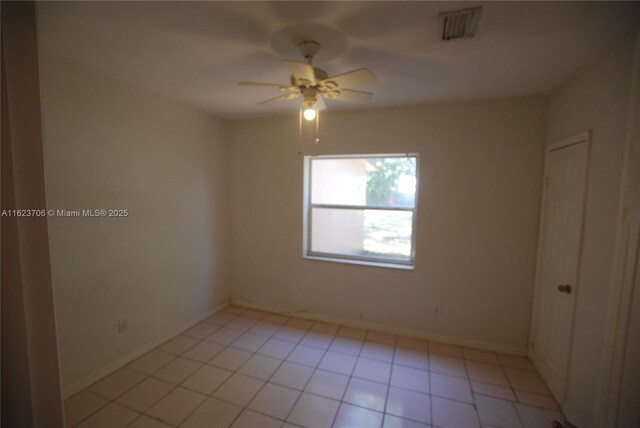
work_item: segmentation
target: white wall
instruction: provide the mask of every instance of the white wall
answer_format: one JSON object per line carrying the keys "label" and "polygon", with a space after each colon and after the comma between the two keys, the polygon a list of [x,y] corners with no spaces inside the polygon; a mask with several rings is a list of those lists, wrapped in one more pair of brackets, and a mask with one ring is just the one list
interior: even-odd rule
{"label": "white wall", "polygon": [[[299,141],[297,115],[230,121],[234,155],[232,203],[233,229],[233,299],[253,305],[308,313],[402,329],[412,333],[514,352],[526,352],[532,297],[547,107],[547,98],[533,97],[361,111],[322,112],[320,144]],[[307,154],[384,153],[418,152],[420,156],[416,265],[414,272],[307,260],[302,258],[302,225],[303,159],[300,150]],[[443,309],[440,317],[433,315],[436,305]]]}
{"label": "white wall", "polygon": [[605,329],[607,303],[611,282],[613,255],[617,224],[629,98],[631,87],[631,72],[634,36],[620,41],[603,57],[569,80],[554,92],[550,101],[547,139],[549,143],[592,129],[591,157],[588,181],[582,255],[577,292],[576,310],[567,399],[563,406],[563,410],[572,422],[582,427],[594,426],[594,412],[598,390],[598,380]]}
{"label": "white wall", "polygon": [[[42,58],[41,69],[48,206],[54,209],[128,209],[128,218],[50,218],[50,231],[53,279],[59,335],[63,386],[68,393],[99,373],[127,360],[153,341],[203,317],[228,297],[227,142],[225,123],[209,115],[102,77],[62,59]],[[129,331],[118,334],[117,318],[126,318]]]}

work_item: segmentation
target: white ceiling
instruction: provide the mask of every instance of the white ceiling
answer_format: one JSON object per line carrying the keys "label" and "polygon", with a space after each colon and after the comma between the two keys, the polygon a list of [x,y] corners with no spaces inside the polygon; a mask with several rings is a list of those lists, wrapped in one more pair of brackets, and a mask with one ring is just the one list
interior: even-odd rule
{"label": "white ceiling", "polygon": [[[640,22],[640,2],[240,2],[231,2],[43,2],[38,4],[40,48],[43,54],[70,59],[116,80],[127,82],[227,118],[264,115],[297,110],[300,101],[289,101],[269,106],[256,106],[257,102],[280,94],[270,89],[239,87],[237,81],[288,82],[289,77],[279,59],[300,59],[293,48],[295,39],[310,35],[326,46],[314,63],[334,75],[360,67],[368,67],[378,75],[378,84],[357,89],[374,91],[374,100],[363,107],[328,101],[329,108],[361,108],[547,93],[569,76],[591,61]],[[476,38],[445,42],[438,40],[437,16],[441,12],[478,5],[484,6]]]}

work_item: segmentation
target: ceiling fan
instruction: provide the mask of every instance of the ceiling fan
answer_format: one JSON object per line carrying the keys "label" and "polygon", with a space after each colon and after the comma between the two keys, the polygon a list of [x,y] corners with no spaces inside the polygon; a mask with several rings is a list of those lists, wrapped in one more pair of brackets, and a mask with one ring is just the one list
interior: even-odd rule
{"label": "ceiling fan", "polygon": [[268,87],[278,89],[288,93],[258,103],[258,105],[267,105],[286,100],[302,97],[304,110],[303,114],[306,120],[314,120],[318,110],[325,109],[324,98],[356,103],[363,103],[369,101],[374,95],[370,92],[360,91],[346,88],[375,83],[377,78],[372,71],[366,68],[362,68],[329,77],[325,71],[312,65],[312,60],[320,48],[320,44],[314,41],[303,41],[298,46],[307,63],[289,60],[282,61],[291,74],[290,84],[282,84],[251,82],[239,82],[241,86]]}

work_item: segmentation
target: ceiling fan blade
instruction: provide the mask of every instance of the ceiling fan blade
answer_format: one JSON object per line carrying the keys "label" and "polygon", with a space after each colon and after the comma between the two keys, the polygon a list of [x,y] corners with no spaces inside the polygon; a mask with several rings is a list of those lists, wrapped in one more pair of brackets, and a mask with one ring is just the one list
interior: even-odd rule
{"label": "ceiling fan blade", "polygon": [[336,93],[332,94],[331,99],[355,103],[365,103],[372,99],[373,93],[368,92],[345,89],[341,89]]}
{"label": "ceiling fan blade", "polygon": [[297,90],[297,87],[293,86],[294,85],[278,84],[273,83],[251,82],[243,82],[245,81],[237,83],[241,86],[256,87],[268,87],[283,90]]}
{"label": "ceiling fan blade", "polygon": [[374,73],[370,70],[366,68],[362,68],[355,70],[327,78],[320,83],[330,87],[331,81],[339,87],[348,87],[371,84],[375,83],[377,79]]}
{"label": "ceiling fan blade", "polygon": [[295,80],[302,80],[307,81],[301,83],[308,83],[308,85],[312,86],[316,84],[315,74],[314,69],[312,65],[306,63],[288,60],[284,60],[283,62],[291,74],[294,76]]}
{"label": "ceiling fan blade", "polygon": [[263,101],[259,102],[258,105],[267,105],[272,104],[277,102],[295,98],[300,96],[300,94],[298,93],[292,93],[284,95],[283,95]]}

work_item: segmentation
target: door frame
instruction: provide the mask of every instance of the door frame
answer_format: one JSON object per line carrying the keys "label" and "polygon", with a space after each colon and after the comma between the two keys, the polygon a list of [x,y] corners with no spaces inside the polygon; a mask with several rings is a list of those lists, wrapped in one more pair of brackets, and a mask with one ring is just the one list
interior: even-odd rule
{"label": "door frame", "polygon": [[[540,272],[543,248],[543,229],[547,205],[548,189],[549,160],[552,152],[569,146],[583,143],[587,143],[586,171],[583,201],[579,248],[578,253],[578,270],[576,276],[576,283],[574,286],[574,309],[571,315],[571,329],[572,333],[575,319],[575,311],[577,300],[579,294],[580,270],[582,259],[585,216],[587,201],[590,162],[591,154],[591,136],[592,130],[588,131],[566,138],[548,145],[545,149],[545,154],[542,181],[542,191],[538,230],[538,243],[533,294],[533,301],[531,321],[528,344],[528,355],[534,364],[532,351],[533,339],[535,337],[539,308],[539,295],[538,291],[540,284]],[[562,396],[554,398],[562,405],[566,397],[568,377],[568,372],[566,374],[562,391]],[[567,358],[571,359],[573,342],[570,340]]]}

